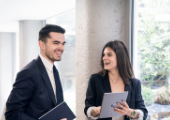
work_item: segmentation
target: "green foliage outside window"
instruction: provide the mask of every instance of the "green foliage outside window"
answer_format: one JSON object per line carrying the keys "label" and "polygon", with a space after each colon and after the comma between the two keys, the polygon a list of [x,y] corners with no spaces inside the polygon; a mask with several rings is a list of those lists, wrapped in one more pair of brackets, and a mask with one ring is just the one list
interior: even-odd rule
{"label": "green foliage outside window", "polygon": [[140,7],[141,6],[138,13],[138,25],[138,49],[139,61],[138,61],[140,66],[141,72],[140,70],[141,80],[144,81],[148,81],[152,84],[154,80],[162,80],[167,78],[168,73],[170,69],[170,21],[164,20],[165,19],[161,20],[160,15],[164,14],[166,15],[170,14],[170,10],[169,8],[170,4],[170,0],[162,0],[164,1],[158,0],[143,0],[143,4],[141,1]]}
{"label": "green foliage outside window", "polygon": [[150,87],[147,87],[142,85],[142,96],[146,106],[147,106],[151,105],[154,101],[154,94],[152,92]]}

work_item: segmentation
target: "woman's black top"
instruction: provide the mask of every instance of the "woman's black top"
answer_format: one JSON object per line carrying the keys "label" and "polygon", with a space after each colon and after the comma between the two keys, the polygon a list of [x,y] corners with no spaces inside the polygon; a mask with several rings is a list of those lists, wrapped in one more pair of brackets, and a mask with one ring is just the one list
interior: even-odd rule
{"label": "woman's black top", "polygon": [[[101,106],[104,93],[110,93],[111,91],[111,89],[108,74],[104,75],[106,76],[101,76],[100,74],[96,73],[97,74],[92,74],[89,81],[87,90],[86,94],[85,105],[84,112],[87,116],[87,111],[89,107],[95,106],[96,107]],[[130,82],[130,84],[129,85],[125,84],[125,91],[129,91],[128,92],[127,100],[126,101],[129,106],[129,108],[134,109],[139,109],[143,111],[144,115],[143,120],[146,120],[148,113],[148,112],[145,106],[144,101],[142,98],[141,91],[141,84],[139,80],[134,78],[129,80]],[[101,119],[97,119],[100,120],[112,120],[112,118],[103,118]],[[130,119],[126,116],[124,116],[124,120],[128,120]]]}

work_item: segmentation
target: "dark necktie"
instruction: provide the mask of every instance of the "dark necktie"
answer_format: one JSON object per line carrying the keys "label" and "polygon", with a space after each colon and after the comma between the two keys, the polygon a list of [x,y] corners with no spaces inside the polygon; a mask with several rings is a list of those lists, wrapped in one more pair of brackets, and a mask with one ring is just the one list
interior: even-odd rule
{"label": "dark necktie", "polygon": [[63,93],[61,84],[58,72],[55,66],[53,64],[53,72],[55,80],[56,88],[56,93],[57,101],[57,105],[61,103],[62,101],[63,103]]}

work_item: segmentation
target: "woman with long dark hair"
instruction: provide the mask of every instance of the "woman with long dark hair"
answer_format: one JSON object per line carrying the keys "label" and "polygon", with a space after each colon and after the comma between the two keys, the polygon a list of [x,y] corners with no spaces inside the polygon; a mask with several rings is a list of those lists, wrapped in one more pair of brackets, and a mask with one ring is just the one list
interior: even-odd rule
{"label": "woman with long dark hair", "polygon": [[115,41],[111,41],[106,44],[103,49],[101,57],[101,66],[102,68],[100,72],[95,74],[92,74],[90,78],[86,94],[85,107],[84,111],[87,116],[91,119],[98,119],[98,117],[100,113],[101,106],[104,93],[115,92],[121,92],[128,91],[127,101],[123,101],[124,106],[118,103],[118,105],[121,109],[114,107],[114,111],[122,115],[121,117],[107,118],[99,119],[100,120],[127,120],[131,119],[140,120],[145,120],[147,117],[148,112],[144,104],[141,93],[141,84],[139,80],[134,77],[133,69],[131,64],[130,61],[129,54],[127,48],[124,44],[123,42],[116,40]]}

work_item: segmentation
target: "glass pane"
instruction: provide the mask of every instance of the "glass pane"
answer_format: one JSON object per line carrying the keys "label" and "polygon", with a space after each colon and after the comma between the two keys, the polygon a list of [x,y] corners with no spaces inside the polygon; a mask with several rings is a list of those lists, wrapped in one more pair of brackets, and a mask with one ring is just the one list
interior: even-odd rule
{"label": "glass pane", "polygon": [[56,24],[62,27],[66,30],[65,37],[66,42],[65,47],[64,54],[63,52],[62,60],[59,62],[55,62],[55,64],[58,70],[60,75],[60,79],[61,79],[64,92],[64,99],[72,110],[73,110],[74,114],[76,111],[76,96],[75,86],[76,88],[75,82],[76,84],[75,77],[76,72],[75,57],[75,20],[75,9],[69,11],[59,15],[46,20],[46,23],[49,24]]}
{"label": "glass pane", "polygon": [[142,95],[149,112],[149,115],[152,115],[156,113],[162,113],[170,111],[170,81],[169,77],[170,65],[170,8],[170,1],[168,0],[137,0],[135,4],[135,32],[134,46],[133,44],[134,48],[133,54],[134,52],[134,69],[136,77],[140,79],[142,84]]}

